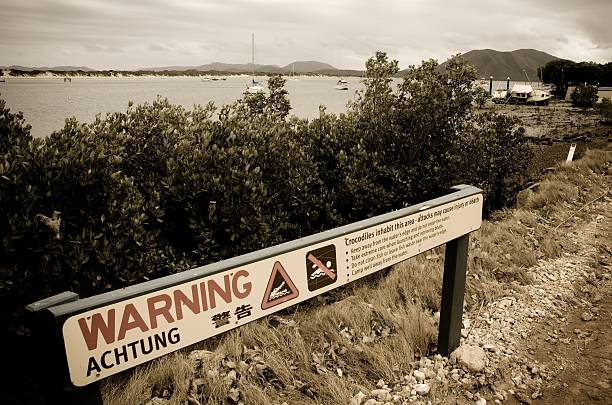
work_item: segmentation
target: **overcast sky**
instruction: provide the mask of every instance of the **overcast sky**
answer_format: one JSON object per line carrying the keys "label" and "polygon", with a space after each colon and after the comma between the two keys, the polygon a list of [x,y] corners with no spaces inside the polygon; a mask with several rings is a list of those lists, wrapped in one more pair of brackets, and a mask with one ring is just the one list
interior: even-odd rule
{"label": "overcast sky", "polygon": [[342,68],[362,69],[367,58],[377,50],[383,50],[399,61],[402,68],[432,57],[444,62],[451,54],[486,48],[507,51],[523,48],[533,48],[564,58],[580,61],[612,62],[612,0],[300,0],[0,0],[0,65],[51,66],[63,65],[84,66],[99,69],[133,69],[141,67],[180,65],[195,66],[211,62],[246,63],[251,59],[251,33],[255,33],[256,63],[285,65],[297,60],[318,60]]}

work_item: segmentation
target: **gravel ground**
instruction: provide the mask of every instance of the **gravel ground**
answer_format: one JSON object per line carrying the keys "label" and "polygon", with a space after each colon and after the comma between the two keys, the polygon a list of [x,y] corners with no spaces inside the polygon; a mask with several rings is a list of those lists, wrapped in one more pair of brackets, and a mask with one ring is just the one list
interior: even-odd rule
{"label": "gravel ground", "polygon": [[[408,375],[399,376],[392,382],[379,381],[376,389],[370,392],[356,394],[350,405],[409,404],[473,404],[484,405],[488,403],[563,404],[612,403],[612,376],[609,372],[612,368],[612,332],[611,328],[612,310],[612,196],[608,195],[586,209],[588,221],[575,219],[568,225],[566,237],[578,246],[577,253],[564,253],[560,258],[541,261],[529,271],[534,277],[533,283],[525,286],[511,284],[502,298],[464,315],[461,346],[448,358],[437,356],[421,359],[413,364],[414,370]],[[599,239],[603,244],[592,243]]]}

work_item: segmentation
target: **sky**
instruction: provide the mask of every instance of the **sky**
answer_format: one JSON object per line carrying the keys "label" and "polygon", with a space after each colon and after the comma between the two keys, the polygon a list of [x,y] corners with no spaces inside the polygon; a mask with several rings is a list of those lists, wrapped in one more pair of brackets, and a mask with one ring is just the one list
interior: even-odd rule
{"label": "sky", "polygon": [[255,34],[255,63],[284,66],[299,60],[316,60],[347,69],[363,69],[367,59],[380,49],[399,61],[401,69],[434,57],[441,63],[454,54],[486,48],[504,51],[526,48],[537,49],[565,59],[603,63],[612,61],[612,0],[300,0],[0,0],[0,66],[85,66],[96,69],[130,70],[145,67],[172,66],[196,66],[212,62],[249,63],[251,58],[251,33]]}

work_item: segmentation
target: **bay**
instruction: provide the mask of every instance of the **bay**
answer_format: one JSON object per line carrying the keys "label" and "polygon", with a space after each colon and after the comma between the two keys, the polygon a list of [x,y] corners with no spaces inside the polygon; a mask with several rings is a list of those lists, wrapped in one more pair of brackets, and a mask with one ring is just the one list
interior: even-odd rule
{"label": "bay", "polygon": [[[198,77],[148,77],[72,78],[72,82],[65,82],[60,77],[40,78],[7,78],[6,83],[0,83],[0,98],[4,99],[12,112],[22,111],[26,122],[32,126],[31,132],[34,137],[44,137],[63,127],[66,118],[75,117],[80,122],[92,122],[98,113],[104,114],[127,110],[129,101],[139,104],[154,101],[158,95],[168,99],[173,104],[181,105],[190,110],[197,104],[204,105],[211,101],[218,107],[234,102],[242,96],[251,78],[246,76],[228,76],[226,80],[204,81]],[[338,113],[345,112],[347,103],[355,97],[355,92],[364,87],[359,78],[346,78],[349,82],[349,90],[344,91],[333,89],[339,78],[329,77],[303,77],[293,80],[287,80],[285,88],[288,92],[292,108],[290,114],[303,118],[311,118],[319,116],[319,105],[325,105],[328,112]],[[260,77],[259,82],[265,82],[268,78]]]}
{"label": "bay", "polygon": [[[5,83],[0,83],[0,98],[4,99],[12,112],[22,111],[26,122],[32,126],[31,132],[34,137],[44,137],[63,127],[66,118],[74,117],[81,123],[92,122],[97,114],[127,111],[129,101],[139,104],[153,101],[159,96],[166,98],[173,104],[181,105],[190,111],[195,104],[204,105],[212,101],[217,107],[234,102],[242,96],[251,79],[247,76],[228,76],[226,80],[204,81],[199,77],[126,77],[98,78],[76,77],[70,82],[65,82],[59,77],[35,78],[7,78]],[[319,116],[319,106],[324,105],[328,112],[339,114],[346,111],[347,103],[355,98],[355,93],[364,88],[360,78],[347,77],[349,90],[344,91],[334,89],[338,77],[312,77],[302,76],[294,80],[288,79],[284,88],[288,91],[292,109],[289,113],[301,118],[313,118]],[[493,81],[493,89],[506,87],[506,82]],[[259,82],[265,82],[268,78],[258,77]],[[488,83],[482,85],[488,92]],[[395,83],[399,83],[401,79],[394,79]]]}

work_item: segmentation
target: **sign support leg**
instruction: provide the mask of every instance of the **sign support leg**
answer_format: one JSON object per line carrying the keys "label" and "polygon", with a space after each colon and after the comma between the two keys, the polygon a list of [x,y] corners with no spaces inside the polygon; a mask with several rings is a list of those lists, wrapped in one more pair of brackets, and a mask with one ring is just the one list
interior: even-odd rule
{"label": "sign support leg", "polygon": [[460,343],[464,295],[466,275],[469,240],[469,233],[456,239],[449,241],[446,245],[442,293],[438,342],[438,352],[444,356],[448,356]]}
{"label": "sign support leg", "polygon": [[67,365],[62,355],[64,351],[59,337],[61,333],[56,330],[57,326],[54,318],[47,309],[53,306],[75,301],[80,298],[77,294],[70,292],[65,292],[31,304],[26,307],[32,324],[33,351],[30,355],[30,367],[35,371],[38,391],[42,396],[42,404],[49,405],[57,404],[74,405],[82,404],[103,405],[102,399],[98,383],[94,383],[84,387],[74,387],[65,379],[68,374]]}

